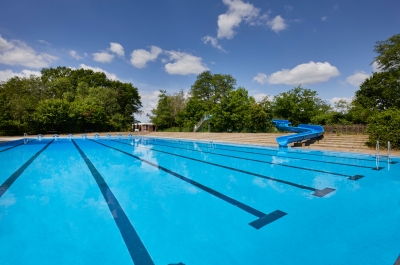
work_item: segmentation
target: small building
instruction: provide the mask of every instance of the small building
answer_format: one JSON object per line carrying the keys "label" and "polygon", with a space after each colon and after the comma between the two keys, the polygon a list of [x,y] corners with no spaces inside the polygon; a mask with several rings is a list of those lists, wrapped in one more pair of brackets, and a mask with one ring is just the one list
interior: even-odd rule
{"label": "small building", "polygon": [[157,130],[157,127],[152,123],[135,123],[137,124],[132,124],[132,131],[135,132],[153,132]]}

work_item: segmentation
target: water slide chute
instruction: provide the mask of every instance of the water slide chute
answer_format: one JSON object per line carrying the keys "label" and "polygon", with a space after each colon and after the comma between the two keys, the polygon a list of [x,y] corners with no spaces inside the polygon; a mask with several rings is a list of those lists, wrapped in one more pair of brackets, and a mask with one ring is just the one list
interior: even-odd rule
{"label": "water slide chute", "polygon": [[300,142],[304,140],[314,139],[318,137],[324,133],[324,130],[322,126],[316,125],[305,124],[301,124],[296,127],[290,126],[292,124],[288,120],[284,120],[274,119],[273,123],[278,130],[294,132],[298,134],[294,134],[277,137],[276,140],[280,147],[287,147],[291,143],[296,142]]}

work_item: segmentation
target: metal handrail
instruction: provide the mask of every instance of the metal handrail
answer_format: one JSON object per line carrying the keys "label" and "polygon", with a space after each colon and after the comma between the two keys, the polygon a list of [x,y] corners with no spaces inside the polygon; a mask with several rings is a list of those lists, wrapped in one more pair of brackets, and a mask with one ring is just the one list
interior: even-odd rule
{"label": "metal handrail", "polygon": [[385,157],[390,158],[391,154],[391,145],[389,140],[388,143],[387,155],[380,155],[380,146],[379,141],[377,141],[376,146],[376,152],[375,157]]}

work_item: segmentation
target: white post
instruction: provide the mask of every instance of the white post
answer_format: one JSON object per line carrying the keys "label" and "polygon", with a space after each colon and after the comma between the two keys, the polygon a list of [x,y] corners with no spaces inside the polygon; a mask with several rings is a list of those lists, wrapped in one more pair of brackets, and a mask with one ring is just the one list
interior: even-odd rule
{"label": "white post", "polygon": [[379,156],[379,148],[380,150],[379,145],[379,141],[377,141],[376,148],[376,157]]}

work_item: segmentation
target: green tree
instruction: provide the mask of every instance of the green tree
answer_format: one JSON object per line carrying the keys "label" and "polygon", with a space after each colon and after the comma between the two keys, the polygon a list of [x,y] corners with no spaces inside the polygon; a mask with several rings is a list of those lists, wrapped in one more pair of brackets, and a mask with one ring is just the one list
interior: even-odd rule
{"label": "green tree", "polygon": [[166,90],[160,90],[159,98],[157,106],[157,108],[151,111],[153,115],[151,116],[150,117],[151,122],[159,128],[160,130],[172,127],[174,126],[174,118],[172,114],[173,110],[171,102],[171,97],[167,95]]}
{"label": "green tree", "polygon": [[60,99],[50,99],[39,102],[38,106],[34,114],[34,120],[39,126],[41,130],[45,131],[52,130],[52,131],[65,132],[70,126],[73,122],[69,114],[70,112],[70,103]]}
{"label": "green tree", "polygon": [[10,135],[21,134],[25,132],[29,133],[33,133],[35,130],[33,119],[33,114],[40,100],[45,99],[45,92],[46,88],[38,77],[32,75],[28,78],[23,78],[15,77],[11,78],[6,82],[0,82],[0,133],[4,135]]}
{"label": "green tree", "polygon": [[374,148],[376,141],[380,141],[380,145],[387,147],[387,142],[390,141],[393,148],[400,148],[400,137],[399,139],[400,131],[400,110],[398,109],[392,108],[384,111],[376,112],[369,118],[368,122],[367,131],[369,134],[369,138],[368,145]]}
{"label": "green tree", "polygon": [[79,131],[91,130],[98,131],[104,131],[108,129],[110,124],[106,114],[103,108],[98,105],[89,103],[83,100],[75,100],[71,105],[71,110],[69,115],[71,119],[75,121],[75,124]]}
{"label": "green tree", "polygon": [[191,97],[201,101],[204,105],[205,109],[209,111],[212,109],[215,104],[217,104],[233,90],[235,89],[236,81],[231,75],[217,74],[213,74],[209,71],[205,71],[197,76],[197,78],[194,84],[191,88],[189,93]]}
{"label": "green tree", "polygon": [[264,97],[260,102],[255,102],[251,96],[250,101],[251,103],[248,111],[248,115],[246,118],[246,127],[249,132],[267,132],[271,131],[273,127],[272,120],[273,117],[271,107],[271,103],[268,99],[268,97]]}
{"label": "green tree", "polygon": [[375,61],[380,65],[380,69],[384,71],[395,70],[400,68],[400,34],[397,34],[384,41],[378,41],[374,47],[374,51],[378,54],[375,58]]}
{"label": "green tree", "polygon": [[193,131],[194,127],[207,111],[205,106],[201,100],[191,97],[193,98],[189,98],[186,104],[184,109],[180,112],[179,111],[177,119],[178,117],[177,123],[178,121],[178,126],[183,128],[188,131]]}
{"label": "green tree", "polygon": [[[36,133],[41,132],[48,127],[59,127],[63,131],[78,131],[89,127],[116,130],[127,130],[134,119],[133,115],[140,112],[141,102],[138,89],[131,84],[108,79],[105,74],[86,69],[79,69],[75,70],[65,67],[41,69],[42,77],[32,76],[28,78],[13,77],[5,82],[0,82],[0,134],[9,134]],[[77,119],[76,123],[66,123],[69,127],[61,126],[58,122],[64,106],[71,105],[70,116]],[[35,116],[33,114],[46,113],[43,117]],[[52,122],[50,117],[54,117]],[[52,101],[56,99],[60,101]]]}
{"label": "green tree", "polygon": [[248,96],[248,92],[245,88],[241,87],[236,90],[232,90],[225,96],[221,98],[220,104],[216,104],[212,110],[212,115],[211,123],[216,130],[221,131],[244,131],[246,128],[247,122],[249,118],[248,113],[251,105],[254,101],[254,98]]}
{"label": "green tree", "polygon": [[383,110],[394,107],[400,108],[400,69],[392,69],[384,72],[374,73],[361,84],[360,89],[356,91],[355,100],[361,107],[366,108],[372,110]]}
{"label": "green tree", "polygon": [[326,109],[326,110],[311,118],[311,123],[315,124],[326,125],[333,125],[337,124],[346,125],[351,124],[351,119],[354,117],[350,116],[349,117],[349,112],[352,108],[352,103],[350,103],[344,100],[340,100],[336,102],[335,102],[333,108]]}
{"label": "green tree", "polygon": [[273,113],[276,118],[281,118],[289,120],[293,125],[297,125],[301,123],[310,123],[313,117],[319,115],[328,111],[331,107],[326,102],[319,98],[317,92],[312,90],[303,88],[299,86],[289,91],[281,93],[274,97],[272,104]]}

